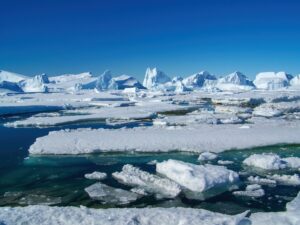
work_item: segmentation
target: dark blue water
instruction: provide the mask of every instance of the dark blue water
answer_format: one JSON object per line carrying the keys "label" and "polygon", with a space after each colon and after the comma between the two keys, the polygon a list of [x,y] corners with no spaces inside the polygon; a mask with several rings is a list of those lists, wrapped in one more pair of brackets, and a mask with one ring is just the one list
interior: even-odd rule
{"label": "dark blue water", "polygon": [[[111,176],[113,172],[120,171],[123,165],[128,164],[132,164],[151,173],[155,173],[155,166],[147,163],[153,160],[162,161],[168,159],[176,159],[197,164],[198,154],[183,153],[139,154],[106,154],[56,157],[58,156],[38,157],[28,157],[28,148],[35,140],[38,137],[46,135],[50,131],[65,128],[91,127],[94,128],[119,128],[123,125],[113,126],[109,126],[102,123],[95,123],[91,124],[79,124],[70,126],[47,128],[43,129],[35,128],[26,128],[20,129],[0,127],[0,156],[1,160],[0,167],[0,206],[22,206],[32,204],[45,204],[63,206],[72,205],[76,206],[81,205],[98,208],[117,207],[113,205],[105,205],[98,201],[92,200],[84,191],[83,189],[96,182],[84,178],[84,174],[96,171],[107,172],[108,178],[102,182],[114,187],[118,187],[129,190],[130,188],[115,181]],[[189,200],[182,195],[172,200],[163,199],[159,201],[150,195],[142,198],[126,207],[134,207],[157,206],[167,207],[176,206],[202,208],[229,214],[239,213],[248,209],[252,211],[277,211],[284,210],[286,202],[290,201],[297,194],[300,189],[299,187],[284,186],[268,187],[263,186],[267,194],[263,197],[258,199],[235,197],[229,191],[205,201]],[[242,167],[241,162],[248,156],[254,153],[273,152],[285,157],[290,156],[296,156],[300,157],[300,146],[297,145],[291,146],[275,146],[252,149],[229,151],[220,154],[218,159],[234,161],[234,164],[226,166],[230,169],[237,171],[247,171],[247,176],[255,173]],[[294,174],[296,171],[284,171],[285,174]],[[138,126],[140,123],[132,124],[125,126]],[[247,185],[242,183],[240,188],[243,189]],[[247,178],[241,176],[242,182]],[[217,164],[216,160],[210,163]]]}

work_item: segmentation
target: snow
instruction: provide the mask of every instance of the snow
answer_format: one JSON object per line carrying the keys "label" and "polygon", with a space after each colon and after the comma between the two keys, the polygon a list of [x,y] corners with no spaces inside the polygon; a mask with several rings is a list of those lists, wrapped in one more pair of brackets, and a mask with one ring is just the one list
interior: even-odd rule
{"label": "snow", "polygon": [[257,198],[263,197],[265,195],[265,191],[262,189],[260,185],[256,184],[251,184],[253,185],[247,185],[246,189],[244,190],[246,191],[235,191],[232,193],[236,196],[241,196]]}
{"label": "snow", "polygon": [[198,158],[199,161],[203,161],[212,160],[216,159],[218,157],[217,154],[209,152],[204,152],[200,154]]}
{"label": "snow", "polygon": [[181,191],[181,189],[178,184],[168,179],[159,177],[159,176],[151,174],[145,171],[143,171],[136,167],[126,164],[128,165],[124,165],[121,172],[114,172],[112,175],[115,179],[122,183],[133,187],[137,187],[143,189],[147,192],[150,193],[155,193],[158,198],[162,197],[167,198],[173,198],[177,196]]}
{"label": "snow", "polygon": [[230,186],[234,184],[239,180],[239,176],[236,172],[229,170],[226,167],[207,164],[205,165],[197,165],[176,160],[170,160],[172,159],[156,164],[156,171],[161,174],[173,180],[185,188],[191,191],[196,192],[203,192],[215,188],[221,188]]}
{"label": "snow", "polygon": [[156,68],[150,69],[152,68],[147,68],[144,79],[143,84],[143,86],[147,88],[147,89],[151,89],[156,87],[161,84],[164,84],[171,81],[171,80],[165,73],[161,71]]}
{"label": "snow", "polygon": [[139,195],[135,193],[121,189],[108,186],[99,182],[98,182],[84,189],[92,199],[101,201],[105,204],[112,204],[121,205],[128,204],[135,201],[139,198]]}
{"label": "snow", "polygon": [[273,175],[269,175],[268,178],[271,179],[275,180],[278,184],[290,186],[299,186],[300,184],[300,178],[297,174],[291,175],[283,175],[275,174]]}
{"label": "snow", "polygon": [[285,169],[287,166],[286,162],[283,161],[278,155],[274,154],[253,154],[244,160],[243,163],[244,164],[251,167],[254,167],[266,170],[276,170]]}
{"label": "snow", "polygon": [[29,206],[27,207],[4,207],[0,208],[0,222],[6,225],[24,224],[37,225],[88,225],[92,224],[111,225],[158,225],[156,224],[165,225],[175,224],[186,225],[251,225],[250,221],[245,217],[247,212],[237,215],[232,216],[218,213],[214,213],[203,209],[181,208],[123,208],[101,209],[94,209],[83,207],[60,207],[38,206]]}
{"label": "snow", "polygon": [[87,174],[86,174],[83,176],[87,179],[96,180],[102,180],[106,178],[107,176],[107,174],[102,172],[94,171],[94,172]]}
{"label": "snow", "polygon": [[271,72],[264,72],[257,74],[255,79],[253,83],[258,89],[273,90],[274,90],[286,87],[289,85],[289,82],[292,78],[292,76],[284,72],[277,72],[279,73]]}

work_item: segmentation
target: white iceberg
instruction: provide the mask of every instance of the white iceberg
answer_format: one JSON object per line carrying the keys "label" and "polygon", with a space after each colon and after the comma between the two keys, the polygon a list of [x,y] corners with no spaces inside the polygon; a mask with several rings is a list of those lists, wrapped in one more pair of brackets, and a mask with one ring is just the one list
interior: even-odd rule
{"label": "white iceberg", "polygon": [[186,78],[182,81],[185,86],[191,88],[199,88],[203,87],[206,81],[215,81],[217,80],[215,76],[210,74],[209,72],[205,71],[201,71],[201,72],[194,74]]}
{"label": "white iceberg", "polygon": [[235,72],[230,74],[224,77],[218,79],[215,87],[223,91],[247,91],[251,90],[255,88],[253,82],[248,79],[245,75],[238,71]]}
{"label": "white iceberg", "polygon": [[120,182],[127,185],[140,188],[145,190],[145,191],[149,193],[153,193],[157,195],[157,197],[173,198],[175,197],[180,193],[181,189],[179,185],[172,181],[166,178],[162,178],[156,175],[151,174],[145,171],[140,170],[140,169],[128,164],[124,165],[121,172],[115,172],[111,175]]}
{"label": "white iceberg", "polygon": [[274,90],[286,87],[289,85],[289,81],[293,78],[292,75],[288,74],[284,72],[277,72],[279,73],[271,72],[264,72],[257,74],[255,79],[253,83],[257,87],[255,88],[269,90]]}
{"label": "white iceberg", "polygon": [[161,84],[164,84],[171,81],[171,80],[165,73],[161,71],[156,68],[150,69],[152,68],[147,68],[144,79],[143,84],[143,86],[147,88],[147,89],[151,89],[156,87]]}
{"label": "white iceberg", "polygon": [[144,86],[137,80],[134,77],[126,75],[122,75],[117,77],[112,78],[109,84],[108,89],[117,90],[123,90],[126,88],[130,88],[135,87],[139,89],[144,89]]}
{"label": "white iceberg", "polygon": [[45,78],[45,75],[38,75],[32,78],[28,78],[25,80],[20,81],[19,84],[20,88],[25,92],[47,92],[48,90],[48,89],[44,82],[46,79],[46,81],[49,79]]}

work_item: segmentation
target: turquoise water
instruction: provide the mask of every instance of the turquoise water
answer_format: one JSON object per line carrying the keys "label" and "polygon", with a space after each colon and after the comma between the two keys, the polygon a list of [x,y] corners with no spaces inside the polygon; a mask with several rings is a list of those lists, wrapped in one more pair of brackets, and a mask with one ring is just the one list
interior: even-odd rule
{"label": "turquoise water", "polygon": [[[122,166],[126,164],[132,164],[151,173],[155,173],[155,165],[149,165],[148,163],[153,160],[162,161],[168,159],[176,159],[197,164],[198,154],[183,153],[139,154],[106,154],[71,156],[66,156],[28,157],[28,152],[27,150],[37,137],[45,135],[50,131],[59,129],[61,128],[49,128],[45,129],[31,128],[21,129],[7,128],[0,126],[0,156],[1,160],[0,167],[0,206],[22,206],[32,204],[45,204],[63,206],[75,206],[84,205],[90,207],[98,208],[117,207],[113,205],[105,205],[98,201],[92,200],[84,191],[83,189],[96,182],[84,178],[84,174],[96,171],[107,172],[108,178],[103,183],[128,190],[130,187],[120,184],[111,177],[111,173],[121,170]],[[186,207],[203,208],[219,212],[230,214],[238,213],[249,209],[253,212],[258,211],[279,211],[285,209],[285,204],[296,196],[300,188],[298,187],[284,186],[279,185],[275,187],[270,187],[264,186],[265,196],[257,199],[236,197],[229,192],[227,192],[204,201],[192,200],[187,199],[182,195],[172,200],[163,199],[158,200],[151,196],[146,196],[133,203],[125,207],[132,207],[159,206],[166,207],[179,206]],[[218,159],[234,161],[234,164],[227,165],[228,168],[238,172],[247,172],[246,176],[241,176],[241,180],[245,181],[247,176],[251,175],[255,175],[261,172],[255,171],[251,171],[241,165],[241,162],[248,156],[254,153],[273,152],[285,157],[290,156],[295,156],[300,157],[300,145],[289,146],[274,146],[261,148],[229,151],[220,153]],[[63,128],[90,127],[96,128],[101,127],[107,128],[108,126],[104,124],[88,124],[68,126]],[[300,173],[294,171],[281,171],[287,174]],[[242,182],[240,189],[243,191],[246,184]],[[209,163],[217,164],[217,159]],[[108,127],[111,128],[119,128],[121,125],[117,127]]]}

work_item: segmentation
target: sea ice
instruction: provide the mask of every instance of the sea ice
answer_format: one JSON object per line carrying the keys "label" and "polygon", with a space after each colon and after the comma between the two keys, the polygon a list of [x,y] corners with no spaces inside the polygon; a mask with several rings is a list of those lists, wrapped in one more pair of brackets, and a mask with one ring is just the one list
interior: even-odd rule
{"label": "sea ice", "polygon": [[287,163],[281,159],[278,155],[274,154],[253,154],[244,160],[243,163],[244,164],[251,167],[254,167],[266,170],[275,170],[284,169],[287,167]]}
{"label": "sea ice", "polygon": [[210,152],[204,152],[200,154],[198,158],[199,161],[203,161],[212,160],[216,159],[218,157],[217,154]]}

